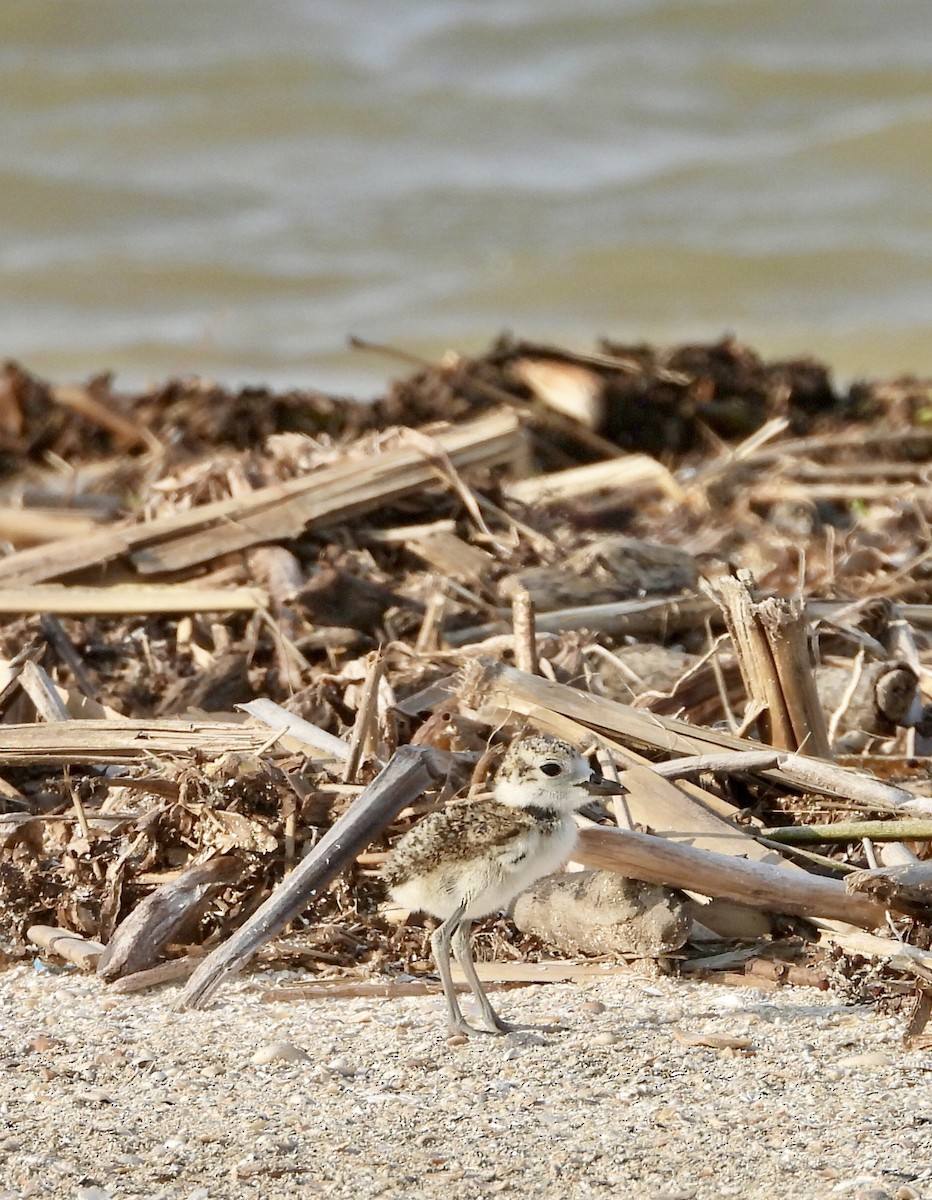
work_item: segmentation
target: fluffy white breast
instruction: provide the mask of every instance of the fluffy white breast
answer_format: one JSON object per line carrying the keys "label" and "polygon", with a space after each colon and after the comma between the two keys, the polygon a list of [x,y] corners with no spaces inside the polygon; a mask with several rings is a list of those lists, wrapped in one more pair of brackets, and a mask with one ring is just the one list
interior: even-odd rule
{"label": "fluffy white breast", "polygon": [[552,824],[531,827],[506,843],[440,866],[392,887],[391,894],[398,903],[411,910],[427,912],[441,919],[449,918],[464,898],[467,902],[465,919],[476,919],[508,907],[513,899],[538,879],[557,870],[568,859],[576,840],[576,827],[571,817],[567,816]]}

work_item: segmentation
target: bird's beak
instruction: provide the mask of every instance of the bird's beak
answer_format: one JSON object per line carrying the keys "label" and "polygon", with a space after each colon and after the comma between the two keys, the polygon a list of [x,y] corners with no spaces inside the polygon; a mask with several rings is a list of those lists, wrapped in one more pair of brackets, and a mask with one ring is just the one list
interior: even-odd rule
{"label": "bird's beak", "polygon": [[623,785],[619,783],[601,776],[593,772],[589,779],[582,786],[592,795],[617,795],[622,794],[627,790]]}

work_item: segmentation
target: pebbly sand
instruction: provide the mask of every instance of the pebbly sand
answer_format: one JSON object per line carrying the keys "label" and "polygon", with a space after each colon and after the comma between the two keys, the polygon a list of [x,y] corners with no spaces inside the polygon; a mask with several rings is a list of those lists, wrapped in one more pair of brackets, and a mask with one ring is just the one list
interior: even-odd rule
{"label": "pebbly sand", "polygon": [[[2,1070],[0,1077],[0,1200],[31,1196],[80,1200],[223,1200],[235,1197],[487,1197],[622,1197],[711,1200],[723,1197],[852,1197],[858,1200],[932,1198],[932,1055],[900,1050],[902,1020],[841,1004],[829,995],[804,988],[765,992],[664,979],[613,976],[588,985],[558,984],[494,993],[503,1015],[521,1021],[567,1023],[567,1032],[478,1037],[451,1047],[444,1038],[442,998],[259,1002],[261,989],[300,978],[293,972],[263,972],[226,985],[208,1011],[173,1013],[174,987],[139,996],[117,996],[94,978],[17,966],[0,971]],[[700,1035],[751,1040],[748,1049],[716,1049],[683,1043]]]}

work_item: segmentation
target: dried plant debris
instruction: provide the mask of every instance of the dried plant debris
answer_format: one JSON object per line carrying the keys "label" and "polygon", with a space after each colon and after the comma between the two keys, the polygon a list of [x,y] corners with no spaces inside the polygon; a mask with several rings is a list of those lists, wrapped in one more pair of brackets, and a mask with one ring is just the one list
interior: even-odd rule
{"label": "dried plant debris", "polygon": [[[629,795],[585,817],[599,829],[581,838],[579,851],[637,871],[658,839],[678,844],[671,879],[646,875],[640,890],[672,904],[682,928],[653,957],[690,964],[770,986],[817,979],[859,1002],[926,992],[932,968],[932,898],[928,886],[932,808],[932,557],[929,550],[932,383],[908,378],[838,387],[826,365],[807,359],[770,362],[735,340],[665,349],[605,342],[589,354],[502,337],[484,356],[420,364],[370,404],[309,391],[233,390],[192,377],[129,393],[104,374],[81,385],[52,385],[9,362],[0,373],[0,896],[0,949],[14,957],[63,944],[61,930],[104,945],[102,975],[136,987],[172,969],[177,979],[254,917],[406,745],[446,754],[444,770],[311,900],[285,934],[260,946],[261,961],[299,961],[318,977],[395,978],[429,971],[429,922],[389,907],[377,874],[388,847],[426,811],[482,793],[502,745],[525,726],[569,738],[620,774]],[[533,929],[494,917],[479,929],[476,958],[530,960],[597,952],[555,932],[560,922],[542,884]],[[824,951],[814,936],[841,913],[873,932],[869,951]],[[758,632],[720,601],[740,576]],[[678,892],[698,876],[725,890],[704,906]],[[778,949],[809,942],[805,965],[773,973]],[[784,907],[761,910],[757,887]],[[242,711],[258,700],[270,724]],[[743,955],[765,965],[743,975]]]}

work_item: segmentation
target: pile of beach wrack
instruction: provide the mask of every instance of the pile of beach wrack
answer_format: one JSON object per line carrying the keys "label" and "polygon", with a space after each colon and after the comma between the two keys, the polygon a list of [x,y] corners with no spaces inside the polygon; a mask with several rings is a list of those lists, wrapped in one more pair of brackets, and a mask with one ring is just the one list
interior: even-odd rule
{"label": "pile of beach wrack", "polygon": [[506,740],[526,727],[568,738],[626,786],[618,802],[583,817],[571,871],[540,882],[478,936],[488,986],[589,978],[636,963],[765,988],[801,983],[908,1010],[906,1034],[917,1045],[932,1005],[932,717],[929,710],[931,384],[914,378],[837,387],[823,363],[766,361],[736,341],[668,350],[604,343],[590,355],[502,339],[483,357],[419,364],[370,404],[309,391],[275,393],[186,378],[127,395],[106,375],[81,385],[52,385],[9,363],[0,377],[0,652],[0,940],[8,957],[42,952],[47,963],[94,971],[119,991],[190,977],[183,1001],[201,1004],[225,975],[253,959],[306,966],[314,982],[288,993],[397,995],[432,989],[425,923],[387,905],[376,874],[390,843],[424,812],[483,792]]}

